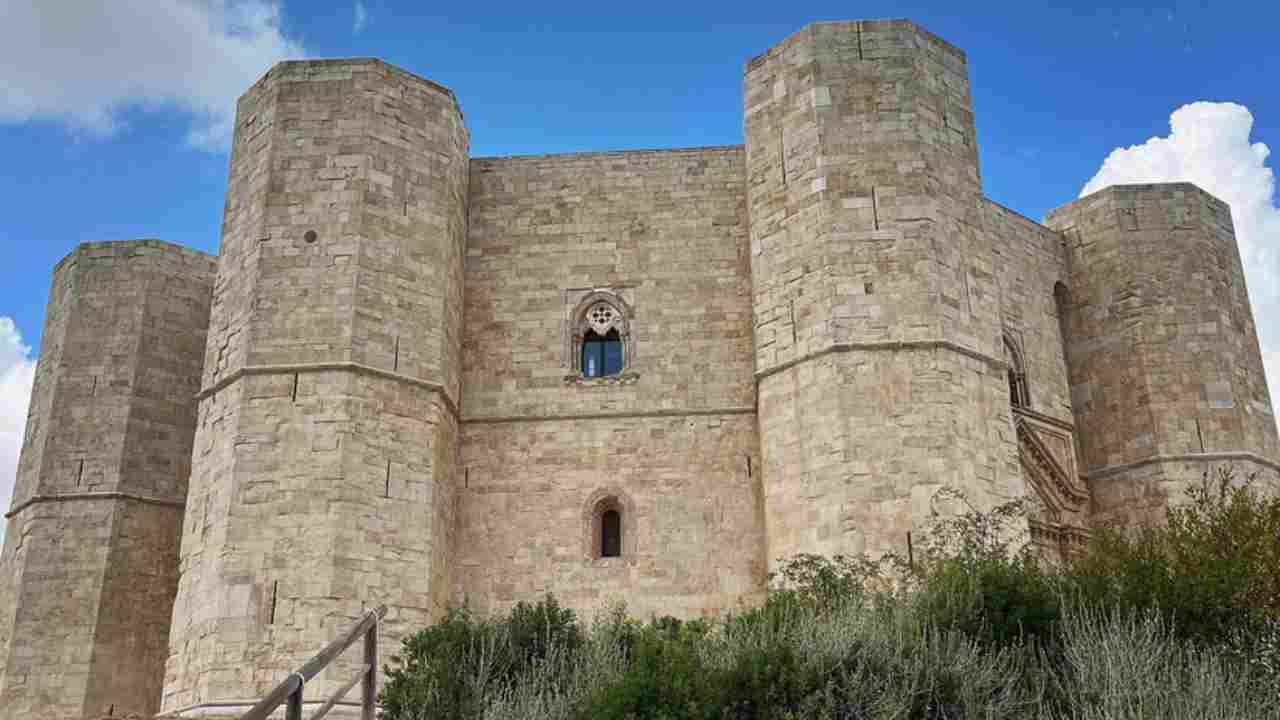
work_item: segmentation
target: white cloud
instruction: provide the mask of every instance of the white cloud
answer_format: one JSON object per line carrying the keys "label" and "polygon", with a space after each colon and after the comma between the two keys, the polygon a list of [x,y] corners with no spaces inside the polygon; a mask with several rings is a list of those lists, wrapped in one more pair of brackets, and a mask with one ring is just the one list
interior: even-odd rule
{"label": "white cloud", "polygon": [[1177,109],[1170,117],[1171,133],[1165,137],[1153,137],[1143,144],[1114,150],[1106,159],[1101,168],[1080,192],[1082,196],[1114,184],[1189,181],[1230,205],[1242,258],[1275,410],[1280,413],[1280,225],[1280,210],[1275,201],[1275,179],[1272,170],[1265,165],[1270,149],[1260,142],[1249,143],[1254,118],[1246,107],[1232,103],[1195,102]]}
{"label": "white cloud", "polygon": [[122,112],[128,108],[177,109],[192,115],[188,141],[208,149],[223,149],[230,140],[236,99],[277,60],[304,55],[302,46],[282,35],[279,0],[86,0],[75,2],[60,0],[0,0],[0,121],[52,120],[100,137],[114,133],[123,124]]}
{"label": "white cloud", "polygon": [[359,34],[368,24],[368,15],[366,5],[360,0],[356,0],[354,7],[354,14],[353,33]]}
{"label": "white cloud", "polygon": [[[36,363],[31,354],[31,348],[24,344],[12,319],[0,316],[0,512],[8,512],[23,436]],[[0,522],[0,544],[3,540],[5,523]]]}

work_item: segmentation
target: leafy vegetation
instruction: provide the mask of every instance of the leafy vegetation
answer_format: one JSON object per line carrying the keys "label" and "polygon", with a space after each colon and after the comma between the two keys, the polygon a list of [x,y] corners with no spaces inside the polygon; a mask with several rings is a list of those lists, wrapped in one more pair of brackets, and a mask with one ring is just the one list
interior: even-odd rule
{"label": "leafy vegetation", "polygon": [[477,619],[461,608],[406,641],[381,697],[383,720],[455,719],[666,720],[843,718],[948,719],[1054,718],[1077,720],[1280,718],[1280,494],[1223,472],[1189,490],[1188,503],[1169,509],[1161,525],[1129,531],[1099,530],[1075,558],[1046,565],[1026,543],[1026,506],[1014,502],[981,512],[953,491],[939,497],[962,510],[939,517],[922,542],[918,559],[797,556],[781,564],[764,604],[721,618],[684,621],[666,617],[637,622],[620,607],[608,608],[585,629],[550,596],[536,605],[519,604],[505,618]]}

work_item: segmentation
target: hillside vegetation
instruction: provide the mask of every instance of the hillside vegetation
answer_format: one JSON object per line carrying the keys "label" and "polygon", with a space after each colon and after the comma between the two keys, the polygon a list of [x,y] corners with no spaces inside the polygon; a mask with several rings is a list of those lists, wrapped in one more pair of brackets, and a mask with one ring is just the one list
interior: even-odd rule
{"label": "hillside vegetation", "polygon": [[982,513],[970,507],[960,514],[936,520],[915,560],[798,556],[783,563],[763,605],[711,620],[632,619],[618,606],[585,624],[550,596],[535,605],[519,604],[504,618],[478,618],[462,608],[405,641],[381,697],[383,720],[487,720],[934,719],[1060,718],[1078,720],[1280,718],[1280,496],[1253,480],[1236,484],[1226,471],[1191,489],[1187,503],[1167,511],[1164,524],[1134,531],[1100,530],[1070,562],[1051,564],[1040,561],[1024,541],[1026,507],[1013,502]]}

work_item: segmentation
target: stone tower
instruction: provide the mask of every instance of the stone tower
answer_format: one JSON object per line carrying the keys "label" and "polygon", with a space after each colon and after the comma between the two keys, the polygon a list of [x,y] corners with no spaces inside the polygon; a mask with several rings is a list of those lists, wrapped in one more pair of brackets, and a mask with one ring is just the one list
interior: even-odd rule
{"label": "stone tower", "polygon": [[[389,649],[403,631],[424,627],[446,602],[449,580],[459,385],[460,318],[468,172],[468,137],[451,91],[375,60],[281,62],[240,98],[192,464],[192,478],[181,551],[182,573],[174,608],[162,706],[167,711],[234,713],[255,700],[355,619],[365,603],[388,604]],[[307,697],[322,700],[355,669],[344,665],[318,679]]]}
{"label": "stone tower", "polygon": [[153,712],[158,708],[173,594],[178,580],[178,548],[196,415],[191,399],[199,386],[215,261],[204,254],[153,240],[81,245],[55,267],[25,436],[0,569],[0,718],[78,718],[108,713]]}
{"label": "stone tower", "polygon": [[927,511],[929,498],[941,483],[957,485],[981,502],[1023,494],[1011,436],[998,304],[992,274],[992,248],[982,235],[982,200],[966,63],[963,53],[908,21],[814,23],[747,64],[744,95],[756,355],[768,553],[770,561],[797,553],[850,553],[906,550],[906,533]]}
{"label": "stone tower", "polygon": [[1112,186],[1049,213],[1047,225],[1063,232],[1070,256],[1069,310],[1065,330],[1073,407],[1098,522],[1150,520],[1188,484],[1220,465],[1234,465],[1240,475],[1273,470],[1278,453],[1276,428],[1229,206],[1190,184]]}

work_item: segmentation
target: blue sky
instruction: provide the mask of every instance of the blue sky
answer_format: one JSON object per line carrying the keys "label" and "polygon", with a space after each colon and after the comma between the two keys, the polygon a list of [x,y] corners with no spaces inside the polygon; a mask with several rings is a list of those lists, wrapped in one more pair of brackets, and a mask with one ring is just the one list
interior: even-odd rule
{"label": "blue sky", "polygon": [[[0,155],[5,161],[0,177],[0,268],[0,500],[9,481],[26,401],[23,390],[38,343],[51,266],[79,242],[154,236],[215,252],[225,187],[227,126],[236,95],[281,57],[376,56],[453,88],[463,105],[474,156],[741,143],[741,71],[745,61],[814,20],[908,17],[968,53],[985,189],[990,197],[1033,218],[1077,196],[1087,182],[1190,179],[1232,202],[1274,387],[1280,378],[1280,219],[1270,167],[1258,143],[1280,144],[1280,54],[1274,50],[1280,3],[1171,2],[1124,7],[1047,7],[1032,3],[752,3],[712,1],[676,3],[440,3],[419,1],[159,0],[56,2],[0,1]],[[1171,114],[1181,108],[1179,129],[1170,131]]]}

